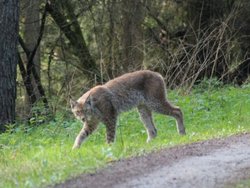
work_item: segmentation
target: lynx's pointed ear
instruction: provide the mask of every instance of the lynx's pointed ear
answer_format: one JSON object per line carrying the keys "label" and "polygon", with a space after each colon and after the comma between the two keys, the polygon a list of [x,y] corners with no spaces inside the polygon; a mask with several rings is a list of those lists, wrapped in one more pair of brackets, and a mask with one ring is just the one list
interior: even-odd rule
{"label": "lynx's pointed ear", "polygon": [[77,101],[75,101],[72,99],[70,99],[70,104],[72,109],[73,108],[77,105]]}

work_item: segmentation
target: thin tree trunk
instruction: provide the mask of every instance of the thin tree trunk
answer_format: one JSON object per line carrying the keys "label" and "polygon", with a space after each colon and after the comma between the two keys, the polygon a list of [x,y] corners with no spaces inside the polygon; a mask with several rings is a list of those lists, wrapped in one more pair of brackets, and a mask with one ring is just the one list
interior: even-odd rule
{"label": "thin tree trunk", "polygon": [[123,46],[123,55],[122,59],[123,71],[127,72],[131,70],[135,69],[141,66],[143,61],[143,33],[142,24],[144,16],[143,13],[143,7],[142,5],[143,1],[141,0],[136,1],[134,0],[123,0],[123,34],[122,38]]}
{"label": "thin tree trunk", "polygon": [[[19,38],[19,42],[25,53],[28,60],[27,62],[27,66],[25,74],[26,74],[24,81],[24,82],[26,89],[27,92],[30,98],[31,104],[32,106],[37,100],[36,96],[34,93],[34,89],[31,80],[32,75],[33,77],[36,85],[40,96],[43,97],[43,101],[45,108],[48,108],[48,103],[47,98],[46,98],[44,89],[43,89],[41,81],[39,76],[36,71],[33,61],[34,57],[42,39],[45,24],[46,20],[47,10],[47,6],[45,6],[41,21],[41,26],[40,28],[38,37],[33,49],[30,52],[29,50],[24,43],[20,35]],[[20,65],[22,64],[21,59],[20,57],[19,60],[19,66],[23,76],[24,72],[21,67]]]}
{"label": "thin tree trunk", "polygon": [[108,12],[109,18],[109,26],[108,43],[109,43],[108,50],[108,66],[107,70],[109,78],[110,76],[112,79],[118,70],[119,72],[117,63],[115,60],[115,49],[114,51],[115,46],[115,42],[114,38],[115,34],[115,18],[114,9],[115,9],[114,5],[116,2],[116,0],[108,0],[107,3]]}
{"label": "thin tree trunk", "polygon": [[[38,0],[26,0],[25,3],[25,8],[24,29],[24,41],[28,50],[28,51],[32,51],[34,48],[37,42],[38,36],[39,38],[40,20],[40,16],[39,9],[40,1]],[[37,75],[40,80],[40,47],[37,48],[33,61],[34,65]],[[28,118],[31,114],[32,103],[31,102],[28,94],[26,94],[25,97],[25,108],[24,110],[26,118],[27,116]],[[40,96],[39,92],[37,87],[33,76],[31,76],[31,82],[33,89],[33,96],[34,94],[36,96],[36,100],[39,100]],[[28,58],[26,58],[26,63],[28,60]]]}
{"label": "thin tree trunk", "polygon": [[18,33],[19,11],[19,0],[8,0],[6,1],[0,1],[0,110],[0,132],[5,131],[5,125],[9,123],[13,123],[15,120],[15,110],[16,88],[16,68],[18,61],[17,45],[18,41]]}
{"label": "thin tree trunk", "polygon": [[[48,11],[60,29],[64,34],[69,41],[75,55],[79,58],[79,63],[75,66],[79,67],[79,69],[83,71],[88,78],[96,78],[97,82],[101,82],[101,75],[99,70],[87,47],[85,40],[84,40],[82,32],[76,16],[73,11],[74,11],[73,7],[71,6],[71,2],[67,1],[63,2],[52,0],[47,5]],[[66,15],[58,8],[62,2],[67,4],[67,6],[62,6]]]}

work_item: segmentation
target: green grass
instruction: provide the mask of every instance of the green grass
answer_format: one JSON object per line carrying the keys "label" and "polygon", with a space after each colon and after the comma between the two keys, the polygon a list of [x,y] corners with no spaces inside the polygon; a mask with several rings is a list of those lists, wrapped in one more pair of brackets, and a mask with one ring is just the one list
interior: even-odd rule
{"label": "green grass", "polygon": [[44,186],[57,183],[75,176],[79,174],[92,171],[98,168],[103,167],[111,161],[147,153],[156,150],[181,144],[185,144],[193,142],[231,135],[244,132],[250,132],[250,85],[240,88],[235,88],[230,86],[222,87],[210,87],[206,89],[199,87],[193,90],[192,94],[184,95],[171,91],[168,97],[172,103],[181,107],[184,112],[187,136],[179,136],[176,130],[174,119],[162,115],[154,114],[154,120],[158,130],[158,137],[148,144],[146,144],[146,132],[135,110],[122,114],[119,119],[117,131],[116,142],[110,146],[105,143],[105,129],[103,125],[85,142],[79,150],[73,151],[71,149],[75,138],[81,127],[81,123],[77,121],[58,114],[55,120],[37,127],[28,127],[28,125],[22,125],[6,133],[0,135],[0,187],[35,187]]}
{"label": "green grass", "polygon": [[237,182],[237,185],[236,183],[235,188],[249,188],[250,186],[250,178],[247,180],[243,180],[239,182]]}
{"label": "green grass", "polygon": [[234,182],[228,184],[223,187],[225,188],[249,188],[250,186],[250,178],[248,179],[244,179]]}

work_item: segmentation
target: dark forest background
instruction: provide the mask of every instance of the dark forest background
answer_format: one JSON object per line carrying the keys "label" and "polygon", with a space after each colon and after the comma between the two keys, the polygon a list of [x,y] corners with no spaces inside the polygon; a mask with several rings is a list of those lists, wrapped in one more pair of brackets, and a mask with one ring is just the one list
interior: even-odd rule
{"label": "dark forest background", "polygon": [[194,85],[205,79],[216,79],[225,84],[234,84],[241,85],[248,81],[250,69],[250,2],[246,0],[105,0],[11,0],[0,2],[0,70],[0,90],[1,104],[0,123],[2,131],[7,123],[12,123],[16,119],[39,122],[53,116],[59,111],[67,111],[70,96],[77,98],[84,92],[94,85],[103,83],[121,74],[135,70],[146,69],[160,72],[165,79],[168,88],[182,88],[188,93]]}

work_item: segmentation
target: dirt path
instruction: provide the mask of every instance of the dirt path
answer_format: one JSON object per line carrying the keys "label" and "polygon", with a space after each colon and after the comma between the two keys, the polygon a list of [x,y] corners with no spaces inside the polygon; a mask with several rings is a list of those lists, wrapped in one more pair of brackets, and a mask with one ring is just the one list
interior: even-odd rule
{"label": "dirt path", "polygon": [[220,139],[211,140],[167,149],[152,153],[146,156],[136,157],[131,159],[119,161],[109,165],[107,168],[98,171],[94,174],[86,174],[56,186],[58,188],[71,187],[112,188],[110,187],[121,188],[135,187],[138,188],[162,188],[171,187],[182,188],[200,188],[223,187],[228,183],[237,181],[243,178],[250,177],[250,134],[243,134]]}

